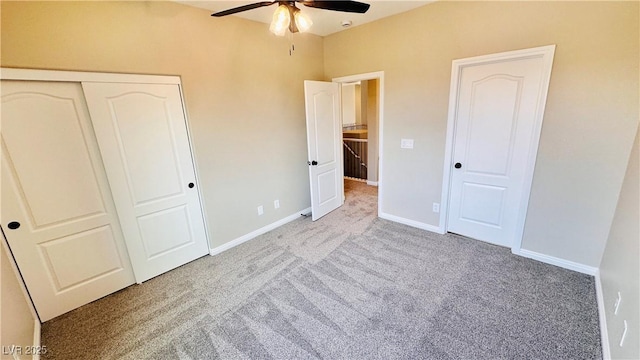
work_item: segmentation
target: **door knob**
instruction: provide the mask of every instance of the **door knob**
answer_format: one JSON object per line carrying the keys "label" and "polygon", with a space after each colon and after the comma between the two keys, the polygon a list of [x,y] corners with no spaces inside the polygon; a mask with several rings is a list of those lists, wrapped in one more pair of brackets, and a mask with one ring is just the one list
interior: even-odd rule
{"label": "door knob", "polygon": [[458,162],[459,163],[455,163],[454,167],[457,169],[461,168],[462,166],[462,164]]}
{"label": "door knob", "polygon": [[16,221],[11,221],[13,222],[9,222],[7,226],[8,226],[9,229],[13,230],[18,229],[21,225],[20,223]]}
{"label": "door knob", "polygon": [[190,188],[193,188],[195,186],[194,183],[193,184],[192,182],[188,184],[189,189]]}
{"label": "door knob", "polygon": [[318,162],[315,160],[310,161],[312,162],[308,162],[308,164],[314,166],[318,165]]}

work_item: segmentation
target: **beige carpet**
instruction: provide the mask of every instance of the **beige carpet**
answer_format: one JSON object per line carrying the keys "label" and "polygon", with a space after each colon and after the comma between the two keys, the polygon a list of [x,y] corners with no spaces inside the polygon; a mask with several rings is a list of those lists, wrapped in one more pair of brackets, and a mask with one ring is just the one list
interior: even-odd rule
{"label": "beige carpet", "polygon": [[376,218],[376,188],[349,180],[345,186],[346,204],[317,222],[302,218],[214,257],[207,256],[139,285],[135,285],[43,324],[43,343],[49,347],[45,359],[301,359],[315,358],[338,359],[592,359],[601,358],[594,283],[591,277],[512,255],[509,250],[454,235],[442,236]]}

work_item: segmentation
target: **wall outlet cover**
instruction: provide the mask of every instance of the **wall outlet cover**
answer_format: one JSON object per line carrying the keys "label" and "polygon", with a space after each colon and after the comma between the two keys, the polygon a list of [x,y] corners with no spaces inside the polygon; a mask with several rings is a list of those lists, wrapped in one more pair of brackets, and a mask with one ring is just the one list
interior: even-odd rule
{"label": "wall outlet cover", "polygon": [[434,213],[439,213],[440,211],[440,204],[438,203],[433,203],[433,208],[432,208]]}
{"label": "wall outlet cover", "polygon": [[413,149],[414,147],[414,139],[401,139],[401,148],[406,149]]}

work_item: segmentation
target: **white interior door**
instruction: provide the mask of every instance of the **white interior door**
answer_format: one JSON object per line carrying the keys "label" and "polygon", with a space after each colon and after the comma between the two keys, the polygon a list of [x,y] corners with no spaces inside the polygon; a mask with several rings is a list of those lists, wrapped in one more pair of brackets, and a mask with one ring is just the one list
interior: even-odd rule
{"label": "white interior door", "polygon": [[312,221],[316,220],[344,204],[344,190],[342,156],[342,134],[340,114],[341,110],[340,103],[340,90],[339,83],[311,81],[304,81],[306,116],[309,170],[312,213]]}
{"label": "white interior door", "polygon": [[180,93],[178,85],[158,84],[82,83],[85,95],[126,241],[137,282],[142,282],[209,253],[195,174]]}
{"label": "white interior door", "polygon": [[1,223],[12,252],[16,260],[41,320],[45,321],[132,284],[134,279],[116,212],[89,119],[80,84],[24,81],[2,81],[1,131],[2,151]]}
{"label": "white interior door", "polygon": [[511,247],[521,230],[529,194],[545,99],[550,73],[550,66],[541,55],[494,61],[485,61],[464,66],[459,73],[452,161],[448,225],[449,231],[499,245]]}

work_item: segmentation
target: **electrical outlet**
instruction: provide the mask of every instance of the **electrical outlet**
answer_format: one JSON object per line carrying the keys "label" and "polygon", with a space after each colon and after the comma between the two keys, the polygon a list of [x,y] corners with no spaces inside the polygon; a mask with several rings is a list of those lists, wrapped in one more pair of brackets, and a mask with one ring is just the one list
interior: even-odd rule
{"label": "electrical outlet", "polygon": [[274,200],[274,208],[277,209],[281,206],[280,205],[279,200]]}
{"label": "electrical outlet", "polygon": [[264,210],[262,205],[258,206],[257,209],[258,215],[262,215],[264,214]]}
{"label": "electrical outlet", "polygon": [[620,348],[621,347],[623,346],[626,335],[628,328],[627,322],[628,321],[624,320],[624,327],[619,344]]}
{"label": "electrical outlet", "polygon": [[414,140],[412,139],[401,139],[401,148],[404,149],[413,149],[414,147]]}
{"label": "electrical outlet", "polygon": [[432,208],[434,213],[439,213],[440,209],[440,205],[441,204],[433,202],[435,203],[433,203],[433,208]]}
{"label": "electrical outlet", "polygon": [[614,304],[614,315],[617,315],[618,313],[619,307],[621,303],[621,294],[618,290],[616,300]]}

